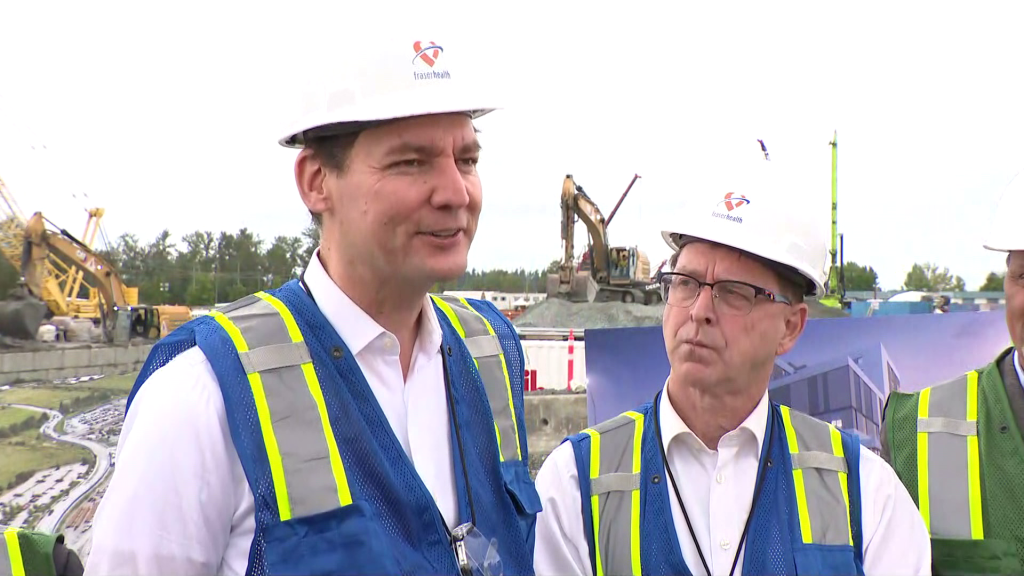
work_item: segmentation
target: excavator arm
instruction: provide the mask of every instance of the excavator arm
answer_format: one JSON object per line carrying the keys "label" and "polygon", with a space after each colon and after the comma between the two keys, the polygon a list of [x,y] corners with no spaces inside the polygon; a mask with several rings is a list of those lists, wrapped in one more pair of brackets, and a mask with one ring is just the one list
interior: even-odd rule
{"label": "excavator arm", "polygon": [[573,190],[570,207],[572,213],[568,217],[578,217],[583,223],[589,233],[591,244],[590,252],[592,271],[595,280],[599,282],[607,281],[609,268],[609,256],[605,218],[597,206],[585,192],[581,186],[572,181],[571,176],[567,176],[567,181],[562,190],[571,183]]}
{"label": "excavator arm", "polygon": [[[635,174],[607,220],[596,204],[574,180],[571,174],[567,174],[563,182],[560,200],[563,255],[556,274],[549,274],[547,280],[547,297],[564,299],[574,302],[610,301],[654,303],[661,300],[657,289],[650,286],[650,264],[645,253],[634,247],[610,247],[608,239],[608,222],[615,214],[639,176]],[[583,223],[589,233],[589,270],[578,270],[575,265],[574,250],[575,223],[578,218]]]}
{"label": "excavator arm", "polygon": [[43,215],[37,211],[28,221],[26,228],[25,253],[32,256],[22,261],[23,275],[27,280],[29,291],[46,302],[55,315],[68,315],[73,313],[72,305],[88,300],[79,298],[79,292],[84,288],[97,291],[99,297],[95,311],[98,315],[105,332],[111,330],[115,307],[127,307],[126,288],[112,265],[104,258],[64,229],[58,234],[45,229]]}
{"label": "excavator arm", "polygon": [[[19,265],[24,284],[0,310],[0,333],[22,339],[32,339],[47,311],[54,316],[79,316],[99,319],[105,334],[109,335],[113,328],[115,308],[128,306],[127,290],[114,268],[107,260],[62,228],[58,233],[46,229],[44,216],[37,212],[25,221],[22,231],[23,243]],[[92,297],[82,298],[79,294],[84,288]]]}

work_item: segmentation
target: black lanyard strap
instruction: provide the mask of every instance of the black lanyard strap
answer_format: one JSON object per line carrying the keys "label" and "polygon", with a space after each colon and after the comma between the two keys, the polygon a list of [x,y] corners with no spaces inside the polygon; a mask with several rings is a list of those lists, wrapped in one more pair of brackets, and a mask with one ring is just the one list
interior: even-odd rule
{"label": "black lanyard strap", "polygon": [[[696,536],[681,496],[671,468],[669,465],[660,427],[659,404],[662,391],[660,389],[654,400],[654,424],[663,465],[669,477],[679,506],[683,514],[693,543],[698,552],[702,564],[707,575],[711,576],[712,574]],[[755,488],[752,503],[734,557],[729,575],[733,575],[737,565],[740,553],[744,544],[764,482],[764,477],[767,468],[772,466],[772,461],[770,457],[773,436],[769,427],[768,437],[767,460],[765,466],[761,466]]]}

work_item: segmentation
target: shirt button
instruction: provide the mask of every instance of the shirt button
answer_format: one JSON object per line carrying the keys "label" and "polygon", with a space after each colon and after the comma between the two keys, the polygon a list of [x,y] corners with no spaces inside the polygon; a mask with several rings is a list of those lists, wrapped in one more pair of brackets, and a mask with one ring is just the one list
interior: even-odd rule
{"label": "shirt button", "polygon": [[722,473],[718,473],[716,476],[716,481],[718,484],[722,484],[724,481],[724,477]]}
{"label": "shirt button", "polygon": [[730,542],[727,540],[722,540],[720,543],[721,548],[724,550],[728,550],[730,546]]}

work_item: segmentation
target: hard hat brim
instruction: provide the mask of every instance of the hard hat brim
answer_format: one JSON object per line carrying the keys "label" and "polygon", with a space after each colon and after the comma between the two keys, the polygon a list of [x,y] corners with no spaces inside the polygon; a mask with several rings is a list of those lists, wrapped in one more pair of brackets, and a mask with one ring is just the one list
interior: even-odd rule
{"label": "hard hat brim", "polygon": [[463,107],[456,107],[450,110],[442,109],[437,111],[387,115],[379,117],[353,120],[340,122],[307,122],[308,126],[296,131],[291,132],[286,136],[279,139],[278,143],[282,146],[288,148],[303,148],[308,140],[316,137],[335,136],[360,132],[389,122],[408,118],[448,114],[466,114],[472,119],[476,119],[501,108],[495,107],[472,109],[467,109]]}
{"label": "hard hat brim", "polygon": [[722,246],[741,253],[760,263],[778,274],[787,281],[804,288],[803,297],[818,297],[824,294],[824,286],[812,277],[792,266],[778,261],[766,255],[757,253],[750,250],[737,247],[715,240],[695,235],[669,231],[662,231],[661,235],[666,244],[675,252],[681,251],[683,247],[694,242],[704,242]]}

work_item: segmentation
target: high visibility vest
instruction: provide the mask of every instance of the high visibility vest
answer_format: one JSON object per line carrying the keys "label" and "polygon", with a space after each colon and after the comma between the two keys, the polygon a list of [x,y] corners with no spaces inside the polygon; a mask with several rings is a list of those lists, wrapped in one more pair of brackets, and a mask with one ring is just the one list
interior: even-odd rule
{"label": "high visibility vest", "polygon": [[[198,345],[210,361],[222,390],[232,437],[255,500],[256,528],[248,574],[458,574],[457,562],[437,506],[400,445],[348,347],[295,280],[276,290],[250,295],[181,326],[153,348],[129,398],[129,403],[152,372],[186,349]],[[475,525],[486,538],[495,539],[505,574],[532,574],[534,529],[541,502],[529,473],[523,405],[523,352],[511,323],[490,302],[441,296],[432,298],[442,328],[442,352],[453,391],[451,439],[461,523],[471,521],[470,501],[476,516]],[[438,430],[437,442],[448,441],[448,431]]]}
{"label": "high visibility vest", "polygon": [[56,572],[54,562],[53,552],[59,536],[37,531],[28,530],[0,525],[0,534],[4,538],[0,545],[0,576],[54,576]]}
{"label": "high visibility vest", "polygon": [[[829,424],[772,402],[758,472],[764,471],[764,482],[744,546],[743,574],[845,574],[863,574],[859,469],[860,443],[855,437]],[[669,501],[676,497],[664,469],[653,417],[652,401],[633,411],[629,411],[570,437],[576,458],[585,528],[594,575],[691,575],[694,568],[687,566],[681,554],[678,538],[691,538],[689,532],[676,533]],[[681,491],[686,489],[686,470],[673,473]],[[753,494],[736,494],[736,498],[753,498]],[[696,566],[697,575],[703,573],[703,566]]]}
{"label": "high visibility vest", "polygon": [[913,393],[891,392],[884,411],[883,429],[889,448],[889,461],[917,505],[931,536],[934,574],[1024,574],[1024,441],[1007,399],[1004,376],[1018,385],[1010,348],[983,370],[973,370],[953,380]]}

